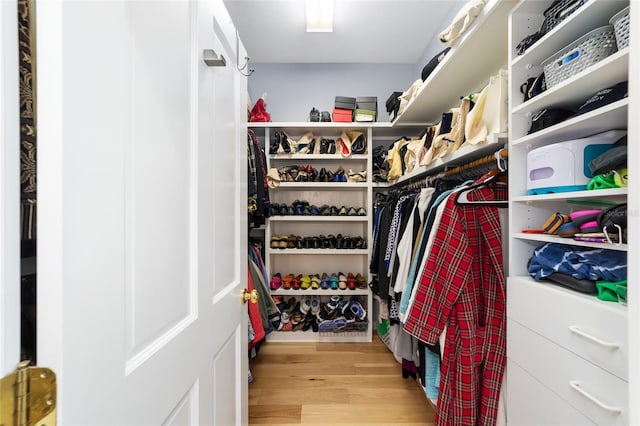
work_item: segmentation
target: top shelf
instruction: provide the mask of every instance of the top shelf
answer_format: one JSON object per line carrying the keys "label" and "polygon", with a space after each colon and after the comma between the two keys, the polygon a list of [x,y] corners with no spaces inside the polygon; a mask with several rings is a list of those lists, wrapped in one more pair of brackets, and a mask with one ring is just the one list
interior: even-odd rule
{"label": "top shelf", "polygon": [[392,124],[396,126],[427,124],[434,124],[440,121],[442,113],[453,107],[461,96],[476,92],[487,84],[491,76],[506,66],[508,58],[507,34],[509,13],[517,3],[515,0],[490,0],[471,26],[458,42],[445,56],[443,60],[422,85],[417,94]]}
{"label": "top shelf", "polygon": [[[392,124],[387,122],[248,122],[247,127],[255,130],[276,129],[297,134],[301,134],[307,132],[318,133],[318,131],[329,131],[327,133],[334,131],[342,131],[353,130],[366,131],[371,128],[375,136],[390,137],[394,137],[398,135],[398,129],[394,128]],[[416,134],[424,130],[424,125],[406,126],[411,128],[408,136]]]}
{"label": "top shelf", "polygon": [[[523,55],[514,57],[512,63],[514,67],[523,66],[538,65],[550,57],[551,53],[559,51],[591,30],[608,24],[610,18],[628,4],[628,0],[590,0],[580,7],[579,13],[572,14],[555,28],[530,47]],[[545,2],[534,1],[522,3],[518,6],[518,12],[528,18],[532,15],[538,15],[542,20],[542,14],[549,4]],[[525,25],[514,25],[513,29],[516,43],[527,35],[523,32],[530,32],[531,28],[525,30]]]}

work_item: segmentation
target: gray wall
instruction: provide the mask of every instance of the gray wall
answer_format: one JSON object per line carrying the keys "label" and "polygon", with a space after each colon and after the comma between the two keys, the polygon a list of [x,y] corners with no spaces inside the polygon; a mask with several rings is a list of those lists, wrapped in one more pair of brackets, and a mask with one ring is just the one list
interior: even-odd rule
{"label": "gray wall", "polygon": [[[404,91],[417,79],[421,78],[422,68],[432,57],[447,46],[435,38],[427,46],[421,58],[414,64],[353,64],[341,63],[337,64],[279,63],[251,63],[250,66],[256,70],[248,79],[249,94],[253,103],[266,92],[266,108],[274,122],[308,122],[309,112],[313,106],[321,111],[332,112],[335,96],[378,96],[378,122],[385,122],[389,120],[385,105],[387,98],[395,91]],[[448,18],[444,20],[436,35],[448,26],[465,2],[456,0],[458,7],[454,7]]]}
{"label": "gray wall", "polygon": [[415,65],[408,64],[275,64],[257,63],[250,65],[256,70],[248,79],[250,97],[254,103],[266,92],[266,105],[272,121],[284,121],[301,122],[308,121],[309,112],[313,106],[321,111],[333,111],[335,96],[378,96],[378,122],[388,121],[385,105],[385,101],[393,91],[404,91],[418,76]]}

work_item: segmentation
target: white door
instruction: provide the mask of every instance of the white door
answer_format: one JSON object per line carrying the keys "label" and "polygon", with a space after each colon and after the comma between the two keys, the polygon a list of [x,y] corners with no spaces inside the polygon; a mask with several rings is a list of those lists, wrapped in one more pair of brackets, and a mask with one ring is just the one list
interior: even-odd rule
{"label": "white door", "polygon": [[[246,80],[234,67],[236,34],[221,1],[50,1],[37,3],[38,143],[38,364],[52,368],[58,375],[58,421],[64,425],[234,425],[247,424],[247,310],[240,300],[246,279]],[[228,60],[225,67],[208,67],[203,60],[203,49],[213,49]]]}

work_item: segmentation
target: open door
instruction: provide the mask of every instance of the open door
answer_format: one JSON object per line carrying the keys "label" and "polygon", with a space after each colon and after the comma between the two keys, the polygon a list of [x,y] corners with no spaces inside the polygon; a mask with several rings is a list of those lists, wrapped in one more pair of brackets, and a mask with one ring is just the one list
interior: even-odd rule
{"label": "open door", "polygon": [[[246,78],[235,69],[236,32],[221,1],[73,1],[51,0],[36,4],[38,98],[38,364],[53,369],[57,376],[58,423],[65,425],[238,425],[247,423],[247,310],[241,299],[246,280]],[[227,60],[205,64],[203,50],[210,49]]]}

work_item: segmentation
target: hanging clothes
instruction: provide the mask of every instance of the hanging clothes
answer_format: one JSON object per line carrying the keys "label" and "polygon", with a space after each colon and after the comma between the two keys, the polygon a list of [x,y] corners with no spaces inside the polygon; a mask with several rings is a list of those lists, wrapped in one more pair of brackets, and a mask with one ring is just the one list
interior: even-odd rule
{"label": "hanging clothes", "polygon": [[[497,417],[500,393],[506,361],[506,321],[504,275],[499,214],[496,207],[466,205],[458,206],[455,202],[457,195],[452,193],[447,199],[441,221],[435,233],[434,241],[421,274],[416,292],[415,302],[408,313],[404,326],[405,330],[427,344],[435,345],[447,327],[442,356],[440,387],[435,422],[439,425],[495,425]],[[469,194],[469,199],[476,201],[506,200],[506,187],[483,186]]]}
{"label": "hanging clothes", "polygon": [[249,130],[247,136],[248,192],[248,218],[249,228],[258,227],[265,224],[266,218],[270,216],[270,207],[269,188],[267,178],[266,158],[265,153],[253,131]]}

